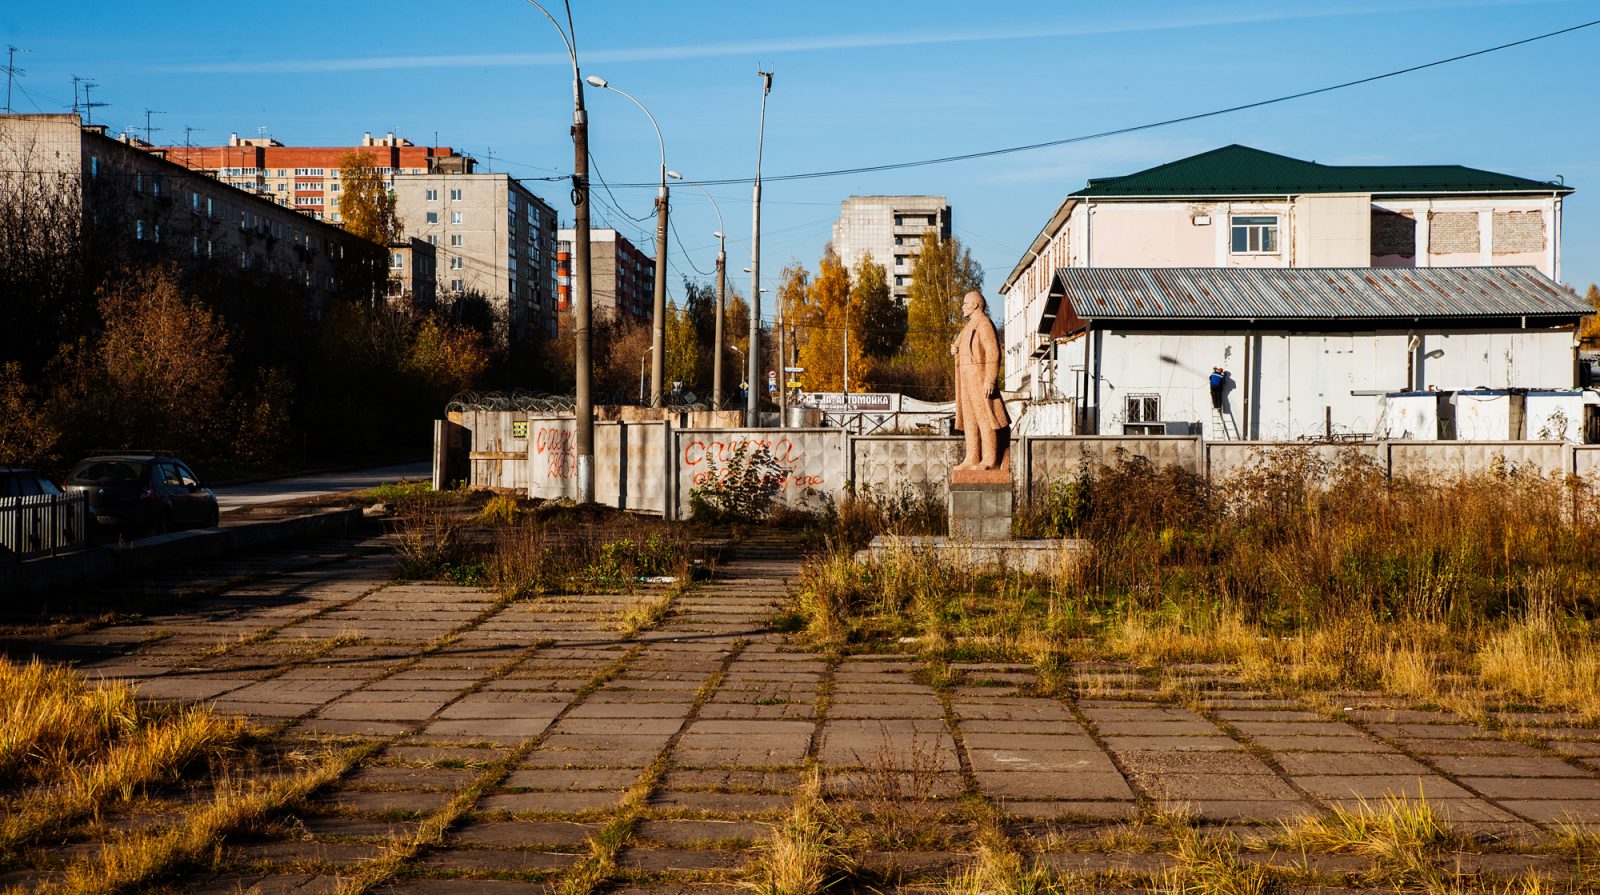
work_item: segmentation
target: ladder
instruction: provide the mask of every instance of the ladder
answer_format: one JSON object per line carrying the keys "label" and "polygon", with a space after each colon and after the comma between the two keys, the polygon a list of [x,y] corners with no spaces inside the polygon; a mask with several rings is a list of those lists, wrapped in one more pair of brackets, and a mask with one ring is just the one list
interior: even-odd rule
{"label": "ladder", "polygon": [[1212,416],[1213,430],[1220,436],[1217,440],[1240,440],[1239,427],[1231,412],[1222,408],[1214,407]]}

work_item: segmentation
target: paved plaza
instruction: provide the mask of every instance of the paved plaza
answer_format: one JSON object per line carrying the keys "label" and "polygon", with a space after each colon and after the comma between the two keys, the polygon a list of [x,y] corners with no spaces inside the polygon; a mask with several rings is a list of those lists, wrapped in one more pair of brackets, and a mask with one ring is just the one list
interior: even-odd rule
{"label": "paved plaza", "polygon": [[[1365,693],[1338,694],[1336,711],[1248,690],[1221,667],[1169,667],[1160,677],[1111,664],[1074,667],[1075,698],[1042,697],[1030,665],[957,664],[953,684],[934,686],[914,655],[818,655],[769,627],[799,566],[799,549],[785,541],[759,541],[731,551],[714,577],[680,596],[664,623],[623,639],[616,621],[641,595],[558,596],[507,602],[476,588],[393,581],[393,561],[378,541],[347,541],[222,562],[133,588],[195,591],[195,596],[135,624],[87,625],[47,638],[12,638],[9,652],[73,662],[87,674],[136,680],[145,697],[205,703],[270,726],[283,749],[315,750],[330,742],[378,745],[353,771],[266,830],[226,841],[216,869],[182,882],[189,893],[320,893],[394,853],[436,811],[456,812],[442,844],[409,852],[377,890],[395,893],[543,893],[589,853],[589,839],[627,809],[637,813],[603,889],[630,892],[734,891],[813,766],[822,768],[829,799],[921,832],[882,836],[860,853],[861,875],[886,889],[940,889],[972,861],[974,800],[997,813],[1017,850],[1061,871],[1088,875],[1097,891],[1142,891],[1176,859],[1117,835],[1163,814],[1190,813],[1200,827],[1271,831],[1284,821],[1397,795],[1424,797],[1487,847],[1451,857],[1453,872],[1503,877],[1534,871],[1569,879],[1571,856],[1531,847],[1565,822],[1600,823],[1600,733],[1551,712],[1502,717],[1495,730]],[[1365,878],[1374,857],[1254,852],[1244,857],[1288,868],[1332,892]]]}

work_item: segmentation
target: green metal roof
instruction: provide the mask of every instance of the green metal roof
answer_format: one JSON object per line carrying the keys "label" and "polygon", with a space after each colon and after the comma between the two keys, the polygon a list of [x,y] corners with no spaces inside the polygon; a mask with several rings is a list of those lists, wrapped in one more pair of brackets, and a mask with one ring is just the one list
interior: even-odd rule
{"label": "green metal roof", "polygon": [[1323,165],[1234,144],[1120,177],[1091,179],[1086,187],[1070,195],[1087,198],[1149,196],[1263,196],[1350,192],[1398,195],[1429,195],[1465,192],[1573,192],[1568,186],[1454,165]]}

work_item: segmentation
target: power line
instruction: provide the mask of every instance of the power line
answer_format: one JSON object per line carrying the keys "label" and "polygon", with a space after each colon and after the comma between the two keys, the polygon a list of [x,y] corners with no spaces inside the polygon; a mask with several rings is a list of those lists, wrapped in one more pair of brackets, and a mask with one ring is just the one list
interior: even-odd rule
{"label": "power line", "polygon": [[[1546,33],[1441,59],[1335,84],[1243,104],[1105,131],[1022,145],[926,159],[784,175],[762,176],[762,182],[806,180],[914,168],[987,158],[1085,142],[1181,124],[1273,105],[1380,81],[1529,44],[1600,25],[1597,19]],[[752,184],[755,178],[728,178],[699,181],[703,186]],[[642,188],[656,185],[645,183],[618,183],[618,188]]]}

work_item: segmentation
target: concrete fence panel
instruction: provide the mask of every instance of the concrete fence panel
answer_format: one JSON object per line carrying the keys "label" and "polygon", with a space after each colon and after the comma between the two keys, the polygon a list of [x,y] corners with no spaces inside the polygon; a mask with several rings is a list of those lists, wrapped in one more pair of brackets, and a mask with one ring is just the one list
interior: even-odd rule
{"label": "concrete fence panel", "polygon": [[534,417],[526,421],[528,435],[525,441],[526,492],[530,497],[548,499],[577,499],[576,420],[570,417]]}
{"label": "concrete fence panel", "polygon": [[1275,442],[1210,442],[1205,445],[1207,475],[1213,484],[1223,484],[1240,473],[1265,464],[1292,452],[1308,452],[1311,456],[1332,468],[1353,460],[1368,461],[1381,469],[1386,460],[1381,443],[1365,442],[1342,444],[1310,444]]}
{"label": "concrete fence panel", "polygon": [[1441,477],[1456,477],[1486,473],[1502,466],[1532,471],[1542,475],[1560,475],[1564,473],[1567,447],[1565,443],[1516,441],[1498,442],[1390,442],[1386,444],[1390,476],[1423,479]]}
{"label": "concrete fence panel", "polygon": [[858,491],[867,488],[891,495],[907,487],[916,493],[935,495],[940,502],[946,498],[951,467],[960,462],[963,446],[962,438],[883,435],[851,438],[851,467],[850,480]]}
{"label": "concrete fence panel", "polygon": [[1205,473],[1204,441],[1196,436],[1160,436],[1138,437],[1108,436],[1049,436],[1026,438],[1022,471],[1025,496],[1030,500],[1045,493],[1052,482],[1074,476],[1084,460],[1092,465],[1113,464],[1122,450],[1130,457],[1142,457],[1159,467],[1176,466],[1198,475]]}
{"label": "concrete fence panel", "polygon": [[1600,479],[1600,445],[1587,445],[1583,446],[1573,446],[1572,451],[1571,472],[1576,475],[1588,478]]}
{"label": "concrete fence panel", "polygon": [[848,435],[839,429],[679,429],[671,432],[674,449],[671,459],[676,471],[673,504],[678,518],[688,518],[691,490],[710,480],[712,466],[721,467],[740,445],[750,443],[765,445],[786,471],[779,497],[782,502],[798,508],[816,509],[824,504],[824,495],[836,499],[843,493],[849,473]]}

